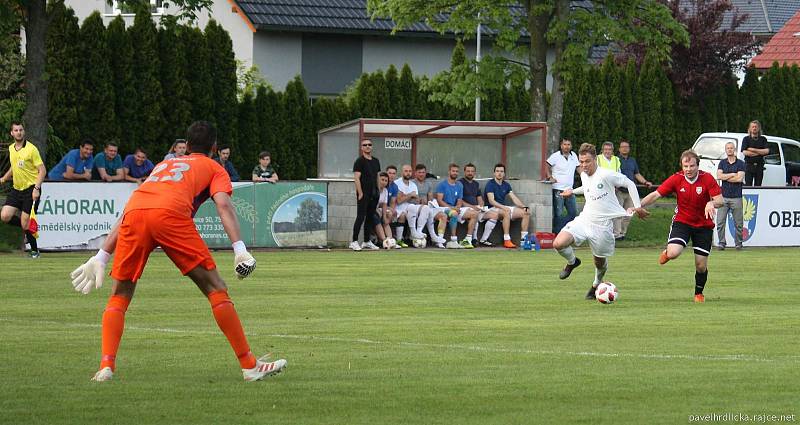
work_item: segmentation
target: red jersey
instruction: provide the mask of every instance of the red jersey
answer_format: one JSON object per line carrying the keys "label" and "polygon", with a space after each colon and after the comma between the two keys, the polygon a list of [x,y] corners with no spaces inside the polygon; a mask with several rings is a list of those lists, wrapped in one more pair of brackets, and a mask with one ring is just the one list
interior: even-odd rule
{"label": "red jersey", "polygon": [[662,197],[675,192],[677,199],[677,204],[673,220],[693,227],[710,228],[716,227],[714,221],[705,217],[705,206],[713,197],[721,194],[721,190],[717,182],[712,175],[702,171],[698,171],[699,175],[693,183],[688,181],[682,171],[672,175],[656,189]]}
{"label": "red jersey", "polygon": [[158,164],[152,171],[150,175],[131,196],[125,208],[125,212],[139,209],[168,209],[189,217],[193,217],[200,205],[215,194],[221,192],[232,194],[232,185],[228,174],[220,164],[203,154],[193,154],[166,160]]}

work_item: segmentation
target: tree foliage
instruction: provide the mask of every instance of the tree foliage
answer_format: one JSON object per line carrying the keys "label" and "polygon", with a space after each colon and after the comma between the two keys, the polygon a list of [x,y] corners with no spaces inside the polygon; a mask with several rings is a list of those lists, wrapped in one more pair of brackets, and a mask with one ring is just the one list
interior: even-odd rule
{"label": "tree foliage", "polygon": [[82,75],[83,95],[79,102],[79,130],[82,137],[91,137],[99,142],[118,140],[120,135],[115,112],[115,95],[110,61],[111,54],[108,43],[106,30],[100,13],[96,11],[85,19],[80,29],[80,55],[82,59]]}
{"label": "tree foliage", "polygon": [[[368,0],[367,5],[373,17],[389,17],[396,23],[395,31],[421,21],[441,32],[452,32],[468,38],[474,37],[479,23],[485,25],[492,38],[495,49],[481,60],[480,65],[470,63],[455,67],[449,79],[453,82],[450,92],[441,91],[448,85],[433,85],[431,94],[451,106],[465,106],[478,95],[483,98],[490,90],[499,90],[510,81],[521,79],[529,81],[532,120],[547,121],[550,132],[550,144],[555,147],[560,136],[563,107],[563,80],[569,80],[571,72],[585,65],[590,46],[612,42],[625,43],[642,42],[658,59],[667,60],[673,43],[688,44],[688,37],[684,28],[674,20],[666,7],[654,0],[610,0],[595,3],[592,9],[571,8],[569,0],[525,0],[521,7],[491,0],[464,0],[457,2],[446,0]],[[555,63],[552,69],[553,88],[548,108],[546,84],[548,72],[547,53],[551,48],[555,53]],[[525,31],[530,36],[530,44],[520,43],[520,38]],[[504,51],[511,56],[511,60],[499,55]]]}

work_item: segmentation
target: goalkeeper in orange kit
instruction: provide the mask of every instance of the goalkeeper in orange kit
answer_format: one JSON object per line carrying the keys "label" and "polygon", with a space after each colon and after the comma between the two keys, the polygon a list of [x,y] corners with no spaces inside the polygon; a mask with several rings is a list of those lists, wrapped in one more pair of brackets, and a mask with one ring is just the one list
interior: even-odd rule
{"label": "goalkeeper in orange kit", "polygon": [[192,124],[187,131],[189,155],[166,160],[158,164],[149,176],[130,197],[122,217],[110,234],[97,254],[75,270],[71,275],[75,289],[85,294],[102,285],[106,266],[112,252],[117,252],[111,274],[113,281],[112,293],[102,318],[102,355],[99,369],[92,381],[110,381],[116,368],[115,359],[123,332],[125,314],[150,253],[159,245],[180,271],[193,281],[208,299],[217,324],[227,338],[239,361],[245,381],[256,381],[280,372],[287,364],[283,359],[267,362],[255,358],[250,349],[236,311],[227,293],[227,288],[205,243],[198,234],[192,218],[201,204],[210,197],[214,201],[223,226],[231,241],[235,256],[235,271],[240,279],[247,277],[255,268],[256,262],[241,240],[239,224],[230,200],[232,189],[230,178],[224,168],[210,158],[216,147],[216,129],[207,122],[199,121]]}

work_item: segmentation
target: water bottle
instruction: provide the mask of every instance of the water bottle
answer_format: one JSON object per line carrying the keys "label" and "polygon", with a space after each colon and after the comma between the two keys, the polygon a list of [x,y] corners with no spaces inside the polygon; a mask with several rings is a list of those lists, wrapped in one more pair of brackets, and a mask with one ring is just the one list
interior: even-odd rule
{"label": "water bottle", "polygon": [[536,238],[535,234],[530,234],[531,237],[533,241],[535,251],[540,251],[541,247],[539,240]]}

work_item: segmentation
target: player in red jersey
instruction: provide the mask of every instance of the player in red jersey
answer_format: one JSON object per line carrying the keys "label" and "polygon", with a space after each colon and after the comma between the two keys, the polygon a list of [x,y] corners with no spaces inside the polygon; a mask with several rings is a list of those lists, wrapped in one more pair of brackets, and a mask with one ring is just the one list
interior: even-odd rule
{"label": "player in red jersey", "polygon": [[677,204],[666,248],[660,255],[659,263],[664,264],[670,260],[678,257],[691,239],[695,256],[695,302],[704,303],[703,291],[708,277],[707,262],[711,249],[716,209],[722,206],[723,201],[720,188],[713,175],[698,170],[699,158],[693,150],[687,150],[682,153],[680,160],[682,171],[674,174],[662,183],[656,190],[641,200],[641,207],[651,204],[661,197],[675,192],[677,200]]}
{"label": "player in red jersey", "polygon": [[100,369],[91,380],[108,381],[113,378],[116,356],[124,328],[125,314],[150,254],[158,245],[181,271],[193,281],[208,299],[217,324],[227,338],[239,361],[245,381],[256,381],[279,372],[285,367],[286,361],[282,359],[272,362],[266,362],[255,358],[250,349],[235,308],[227,293],[227,287],[217,271],[215,262],[197,231],[192,217],[203,202],[210,198],[214,201],[225,231],[233,243],[236,275],[241,279],[248,276],[255,268],[256,263],[241,240],[239,224],[230,200],[232,188],[227,171],[209,156],[216,150],[216,129],[207,122],[199,121],[192,124],[187,131],[188,148],[192,154],[166,160],[157,165],[151,174],[131,196],[127,203],[122,217],[111,232],[98,253],[72,273],[74,288],[85,294],[102,285],[105,266],[111,254],[117,251],[111,274],[113,281],[112,293],[102,318],[102,353]]}

